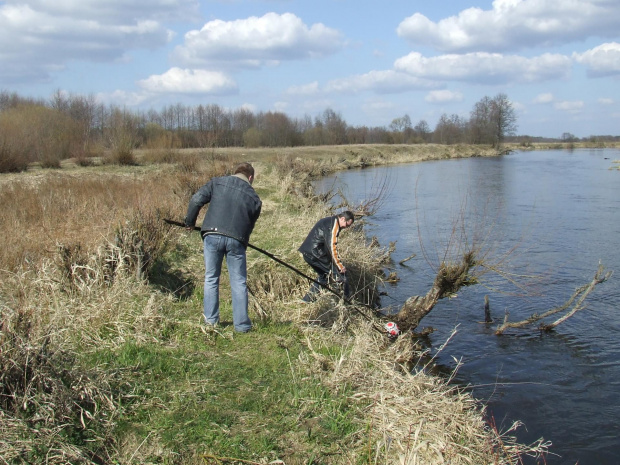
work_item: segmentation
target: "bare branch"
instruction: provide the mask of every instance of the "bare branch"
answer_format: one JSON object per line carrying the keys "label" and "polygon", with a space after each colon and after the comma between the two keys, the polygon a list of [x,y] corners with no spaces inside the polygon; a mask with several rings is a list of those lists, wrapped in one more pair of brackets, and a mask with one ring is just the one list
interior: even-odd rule
{"label": "bare branch", "polygon": [[552,323],[548,324],[540,324],[539,329],[545,331],[549,331],[568,319],[578,311],[584,308],[583,304],[586,298],[592,291],[596,285],[604,282],[612,276],[613,271],[604,272],[604,266],[600,263],[593,279],[590,283],[578,288],[565,304],[540,314],[533,314],[527,319],[517,322],[508,322],[509,313],[506,311],[503,324],[499,326],[495,333],[497,335],[502,335],[508,328],[523,328],[550,316],[569,309],[575,300],[578,299],[572,308],[565,314]]}
{"label": "bare branch", "polygon": [[440,299],[453,295],[462,287],[476,283],[470,274],[470,270],[476,266],[475,253],[471,251],[464,254],[459,263],[447,263],[443,262],[440,266],[432,287],[424,297],[416,296],[410,297],[405,303],[394,319],[400,327],[402,331],[413,331],[419,324],[422,318],[428,314]]}
{"label": "bare branch", "polygon": [[345,192],[339,187],[337,194],[342,200],[336,208],[346,208],[354,212],[357,217],[373,216],[388,198],[393,187],[393,183],[387,170],[380,179],[373,179],[370,191],[366,193],[366,198],[360,201],[358,205],[354,205],[349,200]]}

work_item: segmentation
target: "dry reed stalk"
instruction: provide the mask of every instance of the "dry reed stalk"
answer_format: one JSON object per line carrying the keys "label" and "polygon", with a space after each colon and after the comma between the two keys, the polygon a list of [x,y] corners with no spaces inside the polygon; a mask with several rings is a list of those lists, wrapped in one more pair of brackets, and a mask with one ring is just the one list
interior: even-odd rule
{"label": "dry reed stalk", "polygon": [[[37,308],[13,308],[3,305],[0,309],[0,419],[0,457],[10,463],[26,463],[45,450],[46,463],[56,464],[73,463],[101,463],[101,455],[112,442],[111,431],[118,406],[114,400],[105,373],[86,372],[74,363],[75,358],[67,349],[59,349],[50,330],[46,335],[41,333],[42,329],[37,321]],[[92,448],[81,449],[74,446],[68,438],[81,436],[92,444]]]}
{"label": "dry reed stalk", "polygon": [[37,264],[41,258],[49,258],[55,254],[56,244],[72,245],[79,244],[85,252],[92,252],[104,238],[112,241],[114,234],[113,226],[131,218],[136,209],[146,212],[185,212],[190,195],[212,176],[224,174],[224,167],[219,163],[211,164],[206,161],[193,161],[178,168],[170,166],[150,167],[135,167],[130,171],[112,171],[99,167],[86,168],[78,174],[72,173],[43,172],[45,174],[16,176],[5,180],[0,184],[0,228],[9,233],[4,237],[5,245],[0,251],[0,269],[14,270],[24,265]]}
{"label": "dry reed stalk", "polygon": [[[341,338],[342,352],[330,359],[318,352],[326,340],[325,336],[310,328],[306,331],[309,351],[300,361],[313,376],[320,376],[324,383],[336,390],[345,385],[354,387],[354,399],[360,408],[356,413],[360,426],[358,442],[360,448],[371,447],[373,456],[378,463],[419,464],[440,464],[519,463],[519,456],[525,453],[535,455],[545,451],[547,446],[541,442],[526,447],[517,444],[506,432],[501,435],[487,426],[483,419],[483,410],[470,395],[451,385],[445,380],[428,375],[422,370],[410,371],[411,362],[417,357],[413,339],[403,335],[393,344],[373,330],[370,324],[358,318],[349,325],[351,332]],[[331,339],[337,336],[331,332]]]}
{"label": "dry reed stalk", "polygon": [[[111,432],[119,405],[110,392],[108,374],[101,372],[84,372],[70,351],[110,348],[131,340],[137,343],[156,340],[163,332],[163,325],[176,324],[165,317],[164,308],[171,297],[152,292],[144,283],[142,272],[148,269],[149,259],[159,254],[166,239],[166,230],[158,231],[156,224],[140,214],[117,231],[117,241],[100,244],[95,253],[87,254],[78,245],[74,248],[59,248],[59,260],[43,259],[35,265],[12,272],[3,270],[0,288],[0,363],[1,409],[0,435],[8,440],[0,443],[0,457],[27,461],[27,457],[37,457],[45,444],[46,463],[102,463],[109,460],[101,455],[112,445]],[[92,448],[75,447],[68,438],[84,435]]]}

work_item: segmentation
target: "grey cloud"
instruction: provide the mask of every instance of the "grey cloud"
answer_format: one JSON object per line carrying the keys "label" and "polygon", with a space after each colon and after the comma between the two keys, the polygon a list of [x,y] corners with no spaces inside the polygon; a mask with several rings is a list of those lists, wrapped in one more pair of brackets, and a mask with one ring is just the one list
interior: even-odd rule
{"label": "grey cloud", "polygon": [[75,19],[90,20],[100,23],[127,24],[148,19],[164,22],[180,20],[196,20],[199,16],[199,0],[149,0],[147,4],[142,0],[64,0],[60,1],[40,0],[5,0],[5,4],[20,7],[26,7],[51,17],[66,17]]}
{"label": "grey cloud", "polygon": [[[172,38],[172,32],[161,23],[152,18],[152,13],[146,13],[143,17],[130,16],[131,6],[137,2],[130,2],[125,10],[119,1],[116,22],[110,22],[111,14],[98,17],[95,0],[85,1],[80,10],[81,2],[44,2],[40,0],[29,3],[10,1],[0,7],[0,82],[11,82],[15,74],[19,73],[22,82],[46,81],[52,72],[62,69],[69,60],[84,60],[98,62],[119,60],[129,50],[143,48],[154,49],[164,45]],[[76,5],[77,12],[64,11]],[[88,15],[84,11],[88,7],[92,8]],[[116,3],[106,3],[108,9]],[[154,2],[163,6],[163,0]],[[142,7],[143,11],[148,12],[149,8]]]}

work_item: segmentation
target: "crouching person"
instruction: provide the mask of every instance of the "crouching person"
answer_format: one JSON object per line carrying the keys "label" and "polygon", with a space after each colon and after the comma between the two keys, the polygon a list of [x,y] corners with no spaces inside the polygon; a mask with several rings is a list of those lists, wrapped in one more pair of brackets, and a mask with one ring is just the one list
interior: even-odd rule
{"label": "crouching person", "polygon": [[340,232],[353,224],[355,215],[350,211],[345,211],[339,214],[321,219],[315,224],[298,250],[302,254],[304,259],[314,270],[317,274],[317,278],[303,298],[303,302],[311,302],[315,300],[322,284],[327,287],[331,274],[335,281],[343,285],[344,298],[349,299],[350,293],[346,278],[346,269],[339,256],[337,244]]}

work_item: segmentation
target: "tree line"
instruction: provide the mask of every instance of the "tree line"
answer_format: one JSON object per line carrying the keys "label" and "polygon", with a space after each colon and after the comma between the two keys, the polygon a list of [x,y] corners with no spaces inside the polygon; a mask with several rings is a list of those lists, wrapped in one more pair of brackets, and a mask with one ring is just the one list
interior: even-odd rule
{"label": "tree line", "polygon": [[97,102],[94,96],[68,95],[58,90],[49,100],[27,98],[5,91],[0,91],[0,171],[18,171],[35,161],[51,167],[59,166],[60,160],[68,158],[84,159],[111,151],[121,160],[137,148],[177,149],[182,148],[239,147],[280,147],[361,144],[412,144],[427,143],[450,144],[462,143],[475,144],[488,144],[498,147],[509,137],[514,135],[517,128],[516,112],[506,94],[500,93],[494,97],[485,96],[475,104],[468,118],[457,115],[443,114],[432,129],[426,120],[420,120],[414,125],[408,115],[396,118],[386,127],[351,126],[331,107],[314,117],[293,118],[281,112],[271,111],[256,113],[244,108],[229,110],[213,104],[191,106],[180,104],[166,106],[160,110],[139,111]]}

